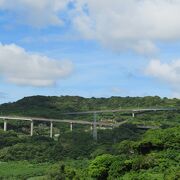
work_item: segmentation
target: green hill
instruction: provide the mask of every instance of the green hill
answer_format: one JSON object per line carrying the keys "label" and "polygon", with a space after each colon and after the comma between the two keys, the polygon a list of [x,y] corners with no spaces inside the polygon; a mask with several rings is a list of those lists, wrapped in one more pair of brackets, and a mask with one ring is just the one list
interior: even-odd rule
{"label": "green hill", "polygon": [[12,103],[8,103],[0,105],[0,111],[2,115],[22,115],[31,116],[52,117],[57,118],[62,117],[62,113],[67,112],[85,111],[92,110],[105,110],[109,109],[130,108],[143,108],[158,107],[174,107],[178,108],[180,105],[180,100],[176,99],[161,98],[157,96],[137,97],[121,97],[99,98],[85,98],[77,96],[62,96],[58,97],[54,96],[33,96],[31,97],[26,97],[16,102]]}
{"label": "green hill", "polygon": [[[8,103],[0,105],[0,111],[2,115],[9,115],[30,116],[58,118],[72,118],[92,120],[92,114],[75,116],[69,115],[63,115],[64,112],[79,111],[136,108],[156,108],[163,107],[176,108],[176,111],[164,111],[140,113],[136,113],[134,119],[131,114],[119,112],[117,113],[102,113],[97,115],[97,120],[108,119],[119,121],[126,119],[127,123],[114,129],[98,128],[98,138],[96,142],[92,137],[92,132],[89,126],[77,125],[73,126],[73,131],[70,131],[68,124],[58,123],[54,123],[54,134],[58,133],[59,137],[49,138],[49,124],[36,122],[34,125],[34,136],[29,136],[30,126],[29,122],[8,121],[8,132],[3,132],[3,120],[0,121],[0,179],[46,179],[50,180],[69,179],[83,180],[87,179],[91,180],[112,180],[116,179],[125,180],[178,180],[180,177],[179,163],[180,159],[179,153],[180,141],[180,114],[179,110],[180,104],[180,100],[156,97],[122,97],[100,98],[86,98],[75,96],[48,97],[44,96],[34,96],[25,98],[13,103]],[[158,129],[139,129],[137,125],[143,125],[158,126]]]}

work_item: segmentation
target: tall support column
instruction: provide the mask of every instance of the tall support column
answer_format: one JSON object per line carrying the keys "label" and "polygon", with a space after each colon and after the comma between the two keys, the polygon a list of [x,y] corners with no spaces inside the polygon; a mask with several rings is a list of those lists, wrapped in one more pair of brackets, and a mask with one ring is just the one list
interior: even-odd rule
{"label": "tall support column", "polygon": [[53,122],[51,120],[50,125],[50,137],[53,138]]}
{"label": "tall support column", "polygon": [[90,129],[92,132],[93,128],[93,124],[91,124]]}
{"label": "tall support column", "polygon": [[98,141],[97,140],[97,115],[98,114],[94,113],[94,117],[93,130],[93,136],[94,140]]}
{"label": "tall support column", "polygon": [[71,121],[70,126],[70,131],[74,130],[73,129],[73,123]]}
{"label": "tall support column", "polygon": [[34,124],[33,120],[31,120],[31,124],[30,135],[33,136],[33,132]]}
{"label": "tall support column", "polygon": [[135,113],[133,111],[132,113],[132,117],[134,118],[135,117]]}
{"label": "tall support column", "polygon": [[8,120],[4,119],[4,131],[7,131],[7,121]]}

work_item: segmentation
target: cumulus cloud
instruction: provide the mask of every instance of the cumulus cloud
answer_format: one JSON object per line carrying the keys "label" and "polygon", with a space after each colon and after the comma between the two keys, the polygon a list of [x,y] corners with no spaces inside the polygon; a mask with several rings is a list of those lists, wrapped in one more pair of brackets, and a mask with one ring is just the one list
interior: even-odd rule
{"label": "cumulus cloud", "polygon": [[147,69],[147,73],[162,80],[163,80],[176,85],[176,84],[180,84],[180,60],[176,60],[171,62],[172,63],[163,63],[159,60],[152,60],[149,64]]}
{"label": "cumulus cloud", "polygon": [[[142,54],[151,54],[158,51],[156,44],[158,42],[176,41],[180,39],[180,0],[12,0],[0,0],[0,9],[8,11],[15,14],[17,19],[21,22],[35,26],[42,27],[52,25],[59,25],[68,22],[68,25],[72,24],[75,30],[81,34],[83,38],[95,40],[99,42],[104,46],[112,49],[116,51],[129,50],[129,49]],[[62,13],[66,18],[61,18]]]}
{"label": "cumulus cloud", "polygon": [[60,12],[65,10],[68,4],[69,0],[12,0],[0,0],[0,10],[5,10],[11,12],[16,18],[20,23],[23,23],[31,25],[37,27],[44,27],[48,25],[59,25],[64,24],[62,20],[59,16]]}
{"label": "cumulus cloud", "polygon": [[32,54],[27,52],[22,48],[14,44],[6,45],[4,45],[0,44],[0,75],[5,78],[8,82],[13,83],[19,85],[43,86],[49,86],[54,85],[57,80],[65,77],[71,74],[73,67],[71,62],[67,61],[60,61],[52,59],[49,58],[45,56],[41,56],[37,54]]}
{"label": "cumulus cloud", "polygon": [[74,25],[86,38],[91,38],[99,41],[100,43],[117,51],[130,49],[143,54],[149,54],[153,53],[157,51],[156,42],[165,41],[180,40],[180,1],[178,0],[110,0],[76,0],[76,5],[75,18],[73,19]]}
{"label": "cumulus cloud", "polygon": [[176,96],[180,97],[180,60],[175,60],[169,63],[163,63],[159,60],[151,60],[146,70],[146,74],[158,79],[166,83],[171,86],[171,87],[173,91],[173,96],[178,97]]}

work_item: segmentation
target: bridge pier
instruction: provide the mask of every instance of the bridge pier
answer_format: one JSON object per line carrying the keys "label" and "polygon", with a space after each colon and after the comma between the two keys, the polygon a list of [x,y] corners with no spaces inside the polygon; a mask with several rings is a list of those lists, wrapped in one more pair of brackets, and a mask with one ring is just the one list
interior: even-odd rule
{"label": "bridge pier", "polygon": [[53,122],[51,120],[50,125],[50,138],[53,138]]}
{"label": "bridge pier", "polygon": [[92,132],[93,128],[93,124],[91,124],[90,129]]}
{"label": "bridge pier", "polygon": [[33,136],[33,132],[34,124],[33,120],[31,120],[31,124],[30,135]]}
{"label": "bridge pier", "polygon": [[132,115],[133,119],[135,117],[135,113],[133,111]]}
{"label": "bridge pier", "polygon": [[97,115],[98,114],[94,113],[94,117],[93,130],[93,136],[94,140],[98,141],[97,140]]}
{"label": "bridge pier", "polygon": [[74,123],[70,122],[70,131],[74,130],[73,129],[73,124]]}
{"label": "bridge pier", "polygon": [[4,119],[4,131],[7,131],[7,121],[8,120]]}

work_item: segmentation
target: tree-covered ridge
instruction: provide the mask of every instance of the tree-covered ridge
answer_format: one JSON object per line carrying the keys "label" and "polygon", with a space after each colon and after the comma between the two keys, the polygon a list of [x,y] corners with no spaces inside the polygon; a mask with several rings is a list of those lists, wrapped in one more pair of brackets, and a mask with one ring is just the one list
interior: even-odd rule
{"label": "tree-covered ridge", "polygon": [[[136,118],[132,118],[132,113],[100,113],[97,117],[97,121],[110,120],[117,122],[128,120],[128,123],[144,125],[155,126],[165,126],[169,127],[179,123],[180,115],[179,111],[180,103],[180,99],[175,99],[161,98],[157,96],[137,97],[122,97],[100,98],[85,98],[77,96],[63,96],[59,97],[51,96],[34,96],[30,97],[26,97],[16,102],[12,103],[8,103],[0,105],[0,111],[1,115],[31,116],[40,117],[50,118],[65,119],[69,119],[82,120],[93,121],[93,114],[77,115],[65,115],[64,112],[73,112],[97,110],[102,110],[125,109],[132,108],[136,109],[141,108],[163,108],[161,107],[175,108],[178,110],[174,112],[169,111],[165,112],[155,112],[137,113]],[[21,129],[26,123],[21,122],[8,125],[15,129]],[[2,122],[0,122],[0,126],[3,126]],[[56,125],[60,127],[63,125]],[[30,125],[26,125],[27,128]]]}
{"label": "tree-covered ridge", "polygon": [[[31,116],[60,118],[73,118],[85,120],[93,120],[92,114],[75,116],[63,115],[61,112],[109,109],[130,108],[169,107],[176,108],[176,111],[170,111],[148,112],[136,113],[134,119],[131,113],[101,113],[97,115],[97,121],[108,119],[118,122],[127,120],[127,123],[113,129],[98,127],[98,138],[96,142],[92,137],[92,131],[88,125],[73,125],[73,131],[71,131],[68,124],[58,123],[54,123],[54,134],[59,135],[52,138],[49,137],[49,123],[34,122],[34,136],[29,137],[30,127],[29,122],[13,121],[8,121],[8,132],[3,132],[3,121],[0,121],[0,179],[14,179],[21,180],[30,178],[48,180],[117,180],[180,180],[180,171],[179,166],[180,158],[179,154],[180,148],[180,114],[179,110],[180,100],[155,97],[134,97],[88,98],[76,97],[68,96],[56,97],[35,96],[24,98],[16,102],[4,104],[0,106],[1,114],[10,115]],[[143,129],[138,127],[140,126],[148,126],[156,127],[159,129]]]}
{"label": "tree-covered ridge", "polygon": [[52,96],[33,96],[31,97],[26,97],[16,102],[12,103],[7,103],[0,106],[0,110],[1,114],[7,114],[26,115],[30,115],[48,117],[61,117],[63,112],[74,112],[78,111],[97,110],[111,109],[130,108],[139,108],[162,107],[174,107],[179,108],[180,104],[180,100],[179,99],[175,99],[161,98],[157,96],[137,97],[121,97],[99,98],[85,98],[77,96],[62,96],[58,97]]}

